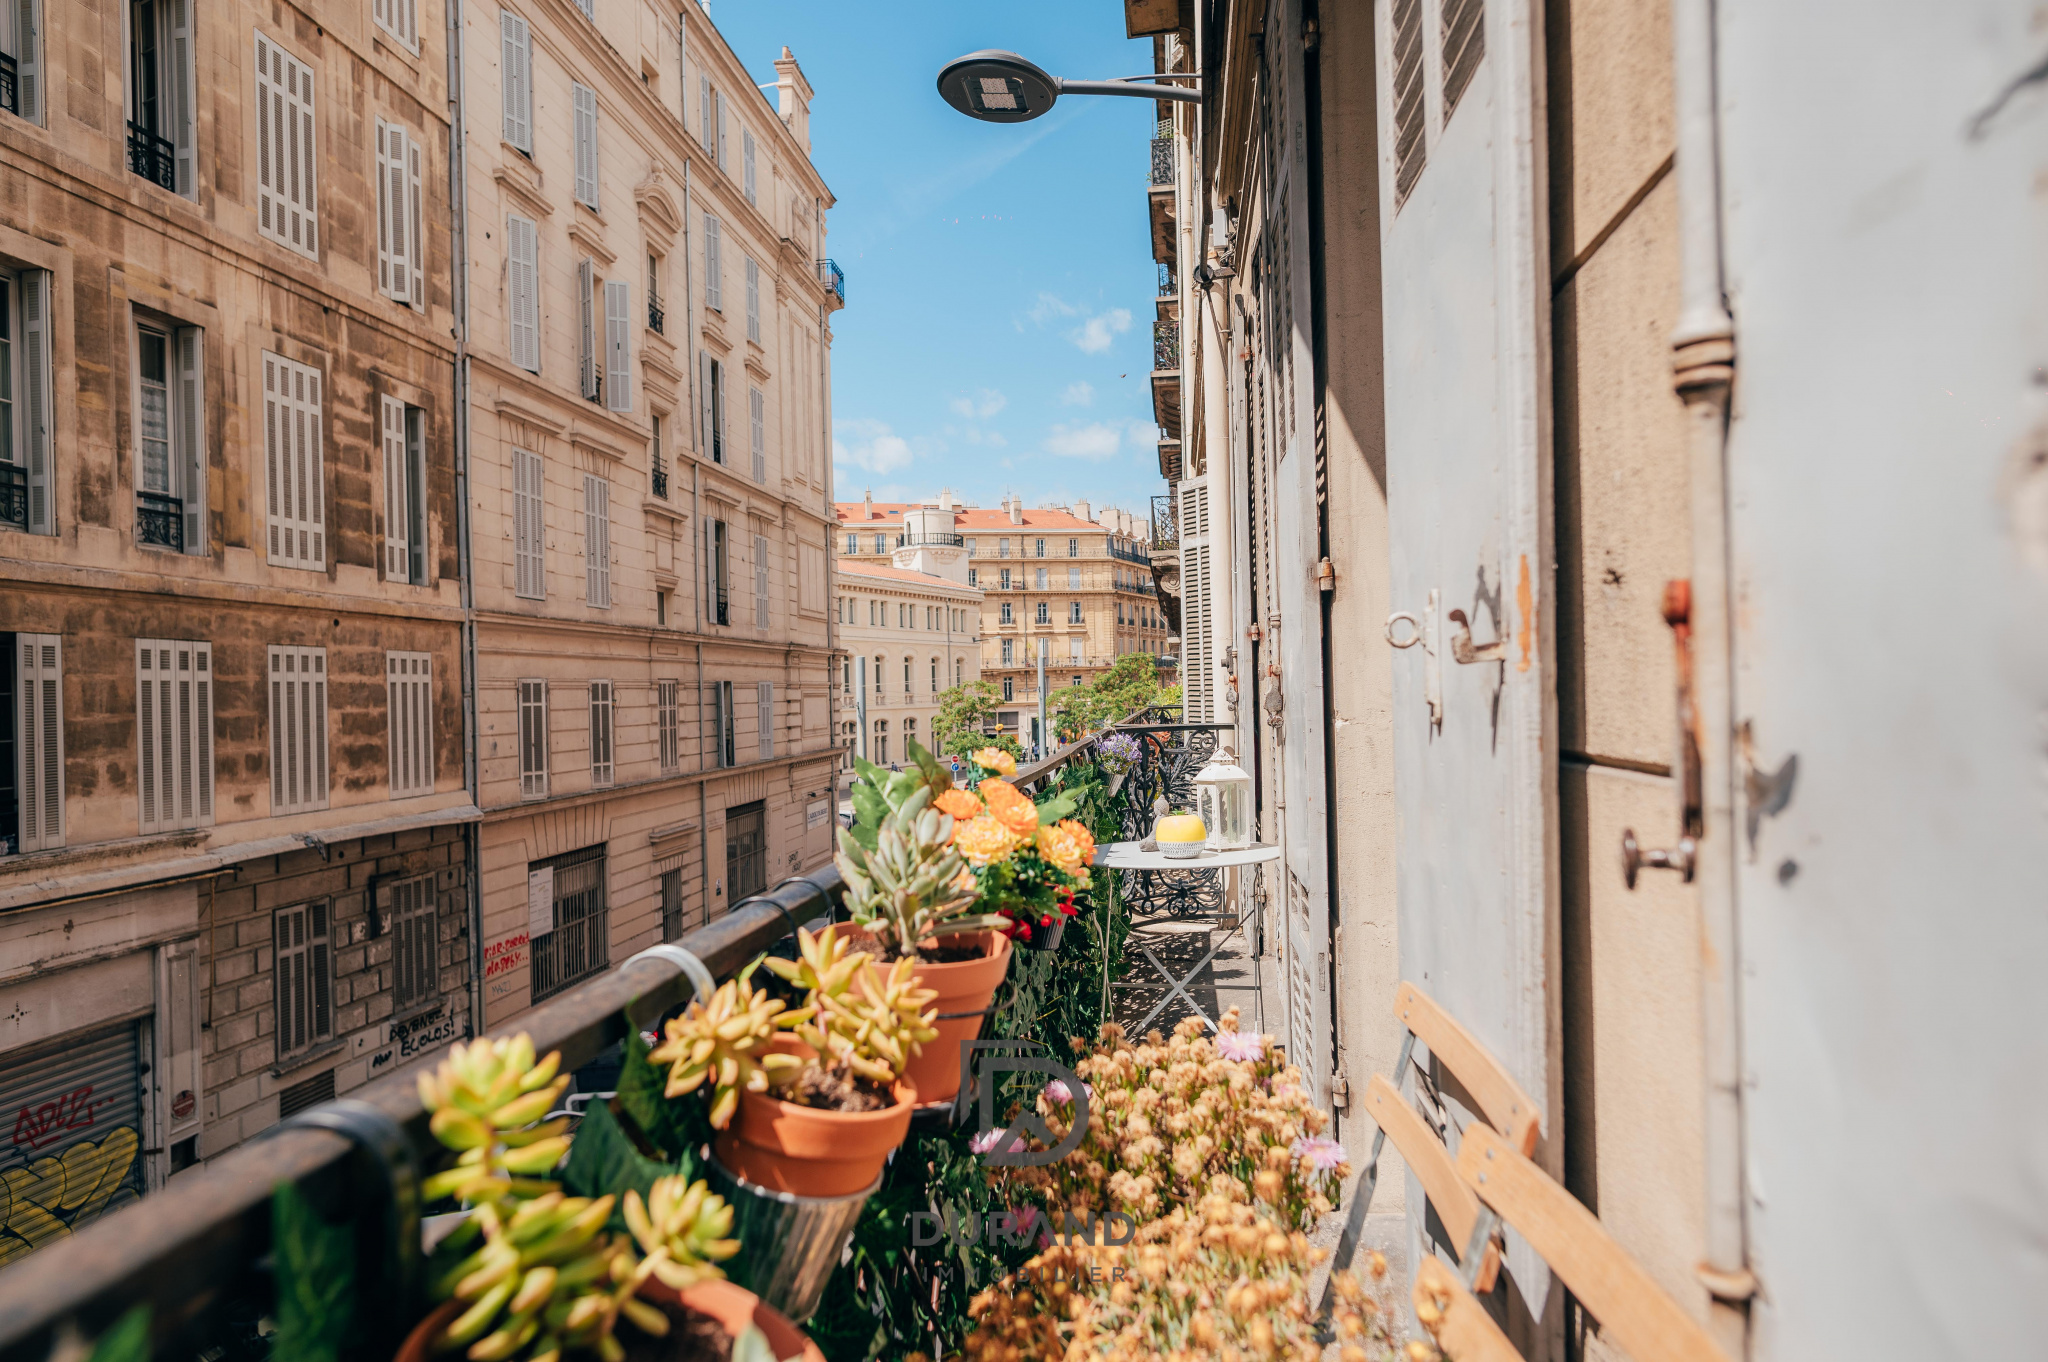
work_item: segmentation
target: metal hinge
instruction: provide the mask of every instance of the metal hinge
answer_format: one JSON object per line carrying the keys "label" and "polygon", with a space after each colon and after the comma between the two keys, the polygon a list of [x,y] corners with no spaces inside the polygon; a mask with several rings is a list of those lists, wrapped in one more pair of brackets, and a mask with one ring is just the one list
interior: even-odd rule
{"label": "metal hinge", "polygon": [[1327,592],[1334,591],[1336,583],[1336,576],[1332,559],[1325,557],[1318,562],[1316,578],[1319,590]]}
{"label": "metal hinge", "polygon": [[1331,1100],[1334,1110],[1340,1113],[1348,1112],[1349,1098],[1348,1078],[1342,1074],[1333,1076],[1331,1088]]}

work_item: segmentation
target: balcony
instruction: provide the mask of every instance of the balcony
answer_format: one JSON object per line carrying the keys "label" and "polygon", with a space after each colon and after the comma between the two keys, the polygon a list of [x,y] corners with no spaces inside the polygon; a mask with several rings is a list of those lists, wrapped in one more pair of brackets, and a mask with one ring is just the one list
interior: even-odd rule
{"label": "balcony", "polygon": [[1151,164],[1147,188],[1149,227],[1153,259],[1171,271],[1175,262],[1175,229],[1177,213],[1174,167],[1174,141],[1171,123],[1161,123],[1160,132],[1151,142]]}
{"label": "balcony", "polygon": [[[1151,498],[1151,546],[1155,549],[1177,547],[1178,537],[1178,523],[1174,495],[1170,492],[1165,495],[1156,495]],[[1168,482],[1177,482],[1178,478],[1169,478]]]}
{"label": "balcony", "polygon": [[1179,439],[1163,439],[1157,443],[1158,460],[1161,477],[1170,483],[1181,481],[1183,476],[1182,455],[1182,445]]}
{"label": "balcony", "polygon": [[652,469],[651,478],[651,484],[653,493],[656,497],[664,500],[669,497],[670,483],[668,470],[658,462]]}
{"label": "balcony", "polygon": [[1133,548],[1124,548],[1113,543],[1109,550],[1109,556],[1124,561],[1149,567],[1150,561],[1149,555],[1141,550]]}
{"label": "balcony", "polygon": [[829,297],[837,299],[837,306],[844,307],[846,298],[844,273],[836,263],[829,259],[820,259],[816,264],[819,280],[824,286]]}
{"label": "balcony", "polygon": [[648,304],[648,328],[659,334],[664,333],[665,314],[657,298],[650,297]]}
{"label": "balcony", "polygon": [[26,468],[16,464],[0,462],[0,523],[25,530],[28,526],[28,497]]}
{"label": "balcony", "polygon": [[1180,328],[1177,320],[1161,320],[1153,323],[1153,367],[1155,371],[1180,369]]}
{"label": "balcony", "polygon": [[1177,442],[1181,437],[1181,334],[1178,320],[1164,320],[1153,323],[1153,370],[1151,376],[1156,423],[1168,438]]}
{"label": "balcony", "polygon": [[10,113],[19,114],[18,80],[18,71],[16,58],[0,52],[0,108]]}
{"label": "balcony", "polygon": [[176,160],[175,147],[171,141],[130,120],[127,124],[127,147],[128,169],[167,190],[176,191]]}
{"label": "balcony", "polygon": [[180,552],[184,551],[184,506],[181,498],[145,491],[137,491],[137,527],[139,543],[161,547]]}
{"label": "balcony", "polygon": [[1174,140],[1171,135],[1153,137],[1151,144],[1150,173],[1148,183],[1149,188],[1170,188],[1175,184]]}
{"label": "balcony", "polygon": [[719,625],[730,625],[728,589],[723,586],[715,587],[712,608],[713,622]]}
{"label": "balcony", "polygon": [[930,547],[963,548],[966,540],[963,535],[955,533],[934,532],[934,533],[909,534],[896,536],[898,547]]}

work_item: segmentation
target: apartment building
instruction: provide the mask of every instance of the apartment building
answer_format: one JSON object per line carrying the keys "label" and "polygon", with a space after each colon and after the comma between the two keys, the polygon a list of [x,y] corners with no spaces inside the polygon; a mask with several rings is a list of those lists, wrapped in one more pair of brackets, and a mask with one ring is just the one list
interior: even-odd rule
{"label": "apartment building", "polygon": [[[938,548],[906,568],[880,563],[840,564],[834,579],[840,657],[837,711],[842,747],[882,766],[905,762],[910,741],[937,752],[932,735],[942,692],[980,679],[982,590],[965,585],[964,550]],[[943,555],[956,561],[942,564],[931,560]]]}
{"label": "apartment building", "polygon": [[[1127,653],[1139,652],[1167,657],[1169,632],[1152,570],[1149,520],[1081,501],[1070,507],[1027,508],[1019,497],[1006,497],[997,510],[956,503],[947,491],[924,503],[841,502],[837,506],[837,566],[843,572],[864,563],[907,562],[935,535],[963,550],[967,583],[985,593],[980,674],[1002,687],[1002,699],[1019,707],[999,711],[1000,726],[1028,745],[1037,744],[1038,658],[1044,656],[1047,689],[1084,684]],[[927,512],[937,512],[931,528],[920,528]]]}
{"label": "apartment building", "polygon": [[767,99],[701,8],[619,0],[573,5],[513,0],[465,9],[469,319],[465,360],[473,500],[485,1019],[493,1024],[830,856],[834,768],[828,595],[830,315],[844,304],[844,281],[823,255],[828,190],[809,160],[809,83],[786,48]]}
{"label": "apartment building", "polygon": [[318,20],[275,5],[143,3],[115,7],[22,3],[0,30],[0,404],[0,1110],[13,1134],[0,1153],[10,1195],[0,1219],[3,1263],[471,1024],[470,832],[478,815],[465,783],[449,230],[447,53],[437,6],[331,6]]}

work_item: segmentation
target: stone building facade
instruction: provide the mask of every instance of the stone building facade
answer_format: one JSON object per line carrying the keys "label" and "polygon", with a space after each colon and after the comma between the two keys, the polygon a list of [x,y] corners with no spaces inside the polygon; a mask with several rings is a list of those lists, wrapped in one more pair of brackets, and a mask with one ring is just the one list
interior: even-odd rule
{"label": "stone building facade", "polygon": [[842,747],[884,767],[909,760],[908,743],[914,741],[936,754],[932,734],[941,696],[947,689],[980,680],[982,611],[985,592],[964,584],[964,564],[945,564],[943,571],[923,571],[878,563],[840,564],[833,580],[841,651],[837,709]]}

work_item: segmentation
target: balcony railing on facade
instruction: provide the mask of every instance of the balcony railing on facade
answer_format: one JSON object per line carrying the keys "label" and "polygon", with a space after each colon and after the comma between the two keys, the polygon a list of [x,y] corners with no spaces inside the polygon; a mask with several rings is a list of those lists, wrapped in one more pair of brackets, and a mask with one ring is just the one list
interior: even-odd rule
{"label": "balcony railing on facade", "polygon": [[837,298],[843,306],[846,300],[845,281],[844,273],[836,263],[829,259],[821,259],[816,262],[819,279],[829,293]]}
{"label": "balcony railing on facade", "polygon": [[664,332],[665,314],[657,298],[650,296],[648,303],[648,328],[659,334]]}
{"label": "balcony railing on facade", "polygon": [[663,463],[656,462],[651,469],[651,484],[653,493],[657,498],[668,499],[670,487],[669,471]]}
{"label": "balcony railing on facade", "polygon": [[957,533],[937,532],[897,535],[896,540],[898,547],[940,547],[957,548],[964,547],[965,536]]}
{"label": "balcony railing on facade", "polygon": [[131,120],[127,124],[127,149],[128,169],[167,190],[176,190],[176,156],[174,144],[168,139],[158,135],[152,130]]}
{"label": "balcony railing on facade", "polygon": [[1150,167],[1148,185],[1149,189],[1171,188],[1175,182],[1174,138],[1170,135],[1155,136],[1151,142]]}
{"label": "balcony railing on facade", "polygon": [[18,76],[18,67],[15,57],[0,52],[0,108],[10,113],[19,114]]}
{"label": "balcony railing on facade", "polygon": [[1112,543],[1109,550],[1109,555],[1114,558],[1137,564],[1150,565],[1150,556],[1142,549],[1135,547],[1126,548]]}
{"label": "balcony railing on facade", "polygon": [[27,469],[14,463],[0,462],[0,524],[9,524],[25,530],[29,524]]}
{"label": "balcony railing on facade", "polygon": [[1151,498],[1151,544],[1154,549],[1176,547],[1178,540],[1178,519],[1174,496],[1170,493],[1165,495],[1156,495]]}
{"label": "balcony railing on facade", "polygon": [[714,622],[719,625],[730,625],[729,592],[727,588],[720,586],[713,589],[712,609]]}
{"label": "balcony railing on facade", "polygon": [[1157,266],[1158,275],[1157,300],[1161,302],[1177,299],[1177,288],[1173,268],[1161,261]]}
{"label": "balcony railing on facade", "polygon": [[181,498],[147,491],[137,491],[137,529],[139,541],[143,544],[168,548],[181,553],[184,549],[184,504]]}
{"label": "balcony railing on facade", "polygon": [[1177,320],[1157,320],[1153,324],[1153,370],[1158,371],[1178,371],[1181,366],[1180,326]]}

